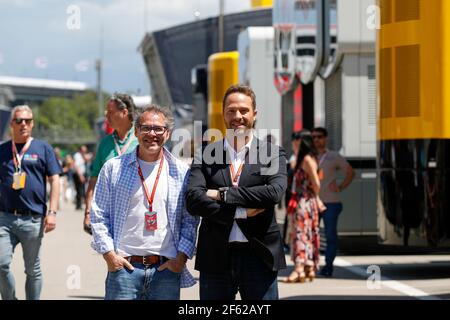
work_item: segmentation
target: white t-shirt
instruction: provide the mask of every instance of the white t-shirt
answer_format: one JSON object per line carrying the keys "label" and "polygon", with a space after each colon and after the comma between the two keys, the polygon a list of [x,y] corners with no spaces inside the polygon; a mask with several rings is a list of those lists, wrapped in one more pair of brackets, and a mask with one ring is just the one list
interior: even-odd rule
{"label": "white t-shirt", "polygon": [[[168,170],[167,161],[164,161],[163,167],[154,198],[153,205],[153,211],[157,212],[157,231],[149,231],[145,230],[145,214],[149,209],[148,201],[142,186],[141,179],[136,179],[136,183],[133,187],[128,214],[124,224],[118,249],[118,254],[122,256],[128,256],[132,255],[145,256],[154,254],[164,256],[168,258],[175,258],[177,254],[176,248],[170,228],[168,224],[167,208],[168,194]],[[153,162],[148,162],[138,159],[150,197],[155,182],[157,173],[159,168],[160,160]]]}
{"label": "white t-shirt", "polygon": [[83,157],[81,153],[80,152],[76,152],[73,157],[75,165],[79,168],[80,172],[80,174],[85,175],[86,173],[86,162]]}

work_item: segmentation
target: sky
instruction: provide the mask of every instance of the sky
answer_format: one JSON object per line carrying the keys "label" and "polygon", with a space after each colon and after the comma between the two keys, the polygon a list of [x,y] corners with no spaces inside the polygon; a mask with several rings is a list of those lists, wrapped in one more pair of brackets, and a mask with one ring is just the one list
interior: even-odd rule
{"label": "sky", "polygon": [[[197,13],[201,19],[217,15],[219,8],[219,0],[45,0],[0,0],[0,76],[28,77],[86,82],[90,88],[96,88],[95,60],[102,56],[103,66],[103,89],[109,92],[119,91],[140,95],[150,94],[150,86],[142,57],[138,51],[138,47],[146,33],[185,23],[195,21]],[[237,12],[250,9],[250,0],[225,0],[225,13]]]}

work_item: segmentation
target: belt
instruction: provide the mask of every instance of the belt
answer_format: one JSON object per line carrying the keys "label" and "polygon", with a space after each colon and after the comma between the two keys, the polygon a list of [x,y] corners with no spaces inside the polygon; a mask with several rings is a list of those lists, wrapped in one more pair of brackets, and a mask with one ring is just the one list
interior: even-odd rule
{"label": "belt", "polygon": [[13,214],[17,216],[37,215],[41,215],[40,214],[31,210],[27,209],[9,209],[4,212],[8,213]]}
{"label": "belt", "polygon": [[136,256],[132,255],[134,256],[124,257],[131,263],[139,263],[145,265],[145,266],[159,264],[159,263],[163,263],[168,260],[166,257],[157,255],[141,256]]}

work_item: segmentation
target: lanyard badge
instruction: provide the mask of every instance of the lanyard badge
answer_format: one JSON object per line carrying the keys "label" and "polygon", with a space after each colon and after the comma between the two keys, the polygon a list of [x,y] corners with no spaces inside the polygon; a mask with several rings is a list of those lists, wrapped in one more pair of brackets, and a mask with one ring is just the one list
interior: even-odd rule
{"label": "lanyard badge", "polygon": [[155,211],[149,211],[145,212],[145,227],[146,231],[156,231],[157,229],[157,212]]}
{"label": "lanyard badge", "polygon": [[[148,201],[149,206],[149,210],[145,212],[145,231],[157,231],[157,212],[153,210],[153,202],[157,187],[161,173],[164,161],[164,154],[161,158],[156,178],[152,191],[151,195],[149,194],[138,160],[138,172],[143,188],[144,193]],[[138,148],[136,148],[136,154],[138,157]]]}
{"label": "lanyard badge", "polygon": [[20,153],[18,153],[15,143],[12,140],[12,150],[13,162],[15,167],[15,171],[13,175],[13,180],[12,189],[16,190],[20,190],[25,188],[26,178],[26,173],[22,171],[22,160],[25,153],[26,153],[30,146],[33,139],[34,138],[30,138],[26,143],[22,149]]}
{"label": "lanyard badge", "polygon": [[15,190],[20,190],[25,188],[26,177],[26,173],[24,172],[15,172],[13,175],[13,181],[12,188]]}

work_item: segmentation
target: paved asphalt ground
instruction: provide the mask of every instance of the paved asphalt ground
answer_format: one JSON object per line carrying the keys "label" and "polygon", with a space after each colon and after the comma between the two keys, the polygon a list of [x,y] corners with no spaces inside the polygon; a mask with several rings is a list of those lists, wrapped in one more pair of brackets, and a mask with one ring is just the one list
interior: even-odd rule
{"label": "paved asphalt ground", "polygon": [[[279,272],[279,287],[280,299],[294,300],[299,299],[327,300],[340,299],[424,299],[450,299],[450,253],[438,253],[422,255],[398,254],[382,250],[378,253],[372,249],[370,253],[365,254],[363,247],[356,253],[341,252],[336,262],[336,270],[333,278],[318,278],[314,281],[301,284],[286,284],[281,281],[292,271],[292,263],[287,255],[288,269]],[[90,248],[90,236],[82,230],[82,211],[75,211],[71,204],[63,203],[58,218],[56,230],[45,235],[42,249],[43,289],[41,298],[47,300],[65,300],[104,299],[104,282],[106,275],[106,266],[101,256]],[[17,246],[12,266],[16,282],[17,298],[24,299],[25,276],[23,266],[21,247]],[[199,300],[198,285],[181,291],[182,300]],[[199,273],[193,269],[193,262],[189,261],[188,266],[197,279]],[[279,216],[279,223],[284,219]]]}

